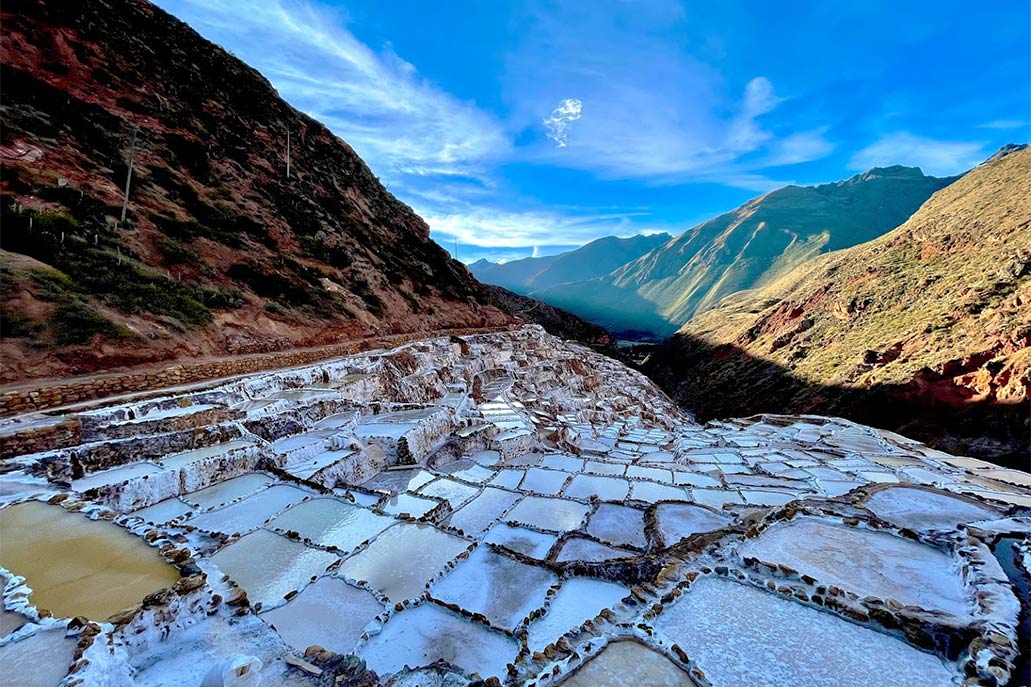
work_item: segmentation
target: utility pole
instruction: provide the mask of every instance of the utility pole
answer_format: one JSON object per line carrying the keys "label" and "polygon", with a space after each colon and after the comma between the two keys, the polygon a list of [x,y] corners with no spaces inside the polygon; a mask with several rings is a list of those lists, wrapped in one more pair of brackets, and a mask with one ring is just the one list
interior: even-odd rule
{"label": "utility pole", "polygon": [[138,129],[134,127],[131,141],[129,158],[126,181],[123,200],[123,205],[121,215],[121,223],[124,224],[126,220],[131,180],[134,166],[134,161],[135,143]]}

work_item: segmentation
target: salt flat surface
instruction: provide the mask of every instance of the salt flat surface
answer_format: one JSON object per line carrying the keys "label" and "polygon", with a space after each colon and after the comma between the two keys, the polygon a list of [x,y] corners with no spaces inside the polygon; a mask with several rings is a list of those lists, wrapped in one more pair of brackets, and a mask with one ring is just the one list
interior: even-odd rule
{"label": "salt flat surface", "polygon": [[596,656],[590,659],[578,670],[560,683],[564,687],[695,687],[694,683],[687,674],[666,657],[652,649],[632,640],[612,641]]}
{"label": "salt flat surface", "polygon": [[955,671],[935,656],[921,652],[899,640],[832,615],[748,586],[720,578],[700,578],[672,607],[664,609],[654,623],[656,628],[683,648],[715,687],[826,687],[830,685],[862,685],[866,687],[944,687],[952,684]]}
{"label": "salt flat surface", "polygon": [[138,462],[90,474],[71,482],[72,489],[82,492],[95,488],[119,483],[129,479],[162,472],[162,468],[154,463],[146,462]]}
{"label": "salt flat surface", "polygon": [[566,580],[551,601],[547,613],[529,624],[528,629],[528,645],[531,651],[542,651],[548,644],[552,643],[572,629],[582,624],[585,620],[592,619],[602,610],[613,606],[629,594],[629,590],[620,585],[610,582],[588,578],[577,577]]}
{"label": "salt flat surface", "polygon": [[590,517],[587,527],[587,532],[600,539],[614,544],[644,548],[647,544],[644,528],[644,511],[615,504],[601,503]]}
{"label": "salt flat surface", "polygon": [[153,505],[133,512],[132,515],[143,518],[145,522],[157,524],[163,524],[196,510],[179,499],[173,497],[159,502]]}
{"label": "salt flat surface", "polygon": [[758,537],[746,541],[738,552],[743,556],[751,556],[767,562],[783,564],[814,578],[823,585],[835,585],[864,597],[870,595],[883,599],[894,599],[905,605],[916,605],[927,610],[941,610],[960,618],[969,618],[973,606],[958,571],[957,564],[950,556],[935,548],[886,533],[828,523],[812,518],[799,518],[773,525]]}
{"label": "salt flat surface", "polygon": [[226,507],[197,515],[186,521],[187,524],[202,530],[229,534],[236,533],[245,533],[263,525],[267,520],[290,506],[298,503],[310,493],[289,485],[275,485]]}
{"label": "salt flat surface", "polygon": [[568,477],[569,473],[553,470],[531,467],[527,471],[519,487],[521,490],[550,495],[557,495]]}
{"label": "salt flat surface", "polygon": [[407,523],[400,523],[383,532],[365,549],[346,560],[340,568],[340,574],[355,581],[364,580],[394,602],[416,597],[423,593],[427,581],[443,570],[446,564],[470,545],[466,540],[443,532],[431,526]]}
{"label": "salt flat surface", "polygon": [[466,484],[445,478],[439,478],[419,488],[419,493],[425,495],[449,501],[453,509],[456,510],[479,493],[477,488]]}
{"label": "salt flat surface", "polygon": [[525,524],[556,532],[566,531],[578,528],[590,509],[587,505],[565,500],[533,496],[525,498],[507,514],[506,520]]}
{"label": "salt flat surface", "polygon": [[520,499],[520,495],[501,489],[487,487],[475,498],[450,517],[449,524],[471,535],[478,535],[488,528],[491,524]]}
{"label": "salt flat surface", "polygon": [[578,560],[589,562],[601,562],[614,559],[631,557],[637,555],[633,551],[615,548],[583,537],[574,536],[568,538],[563,542],[555,560],[559,563]]}
{"label": "salt flat surface", "polygon": [[669,485],[640,481],[636,481],[632,483],[631,499],[652,503],[664,500],[689,500],[689,493],[683,488]]}
{"label": "salt flat surface", "polygon": [[525,528],[510,526],[500,522],[491,529],[483,541],[489,543],[502,546],[510,550],[535,558],[543,560],[547,555],[550,549],[557,542],[557,535],[539,532]]}
{"label": "salt flat surface", "polygon": [[334,547],[344,552],[349,552],[397,522],[393,518],[376,514],[364,508],[330,497],[318,497],[297,505],[271,521],[269,527],[284,531],[295,531],[304,539],[323,546]]}
{"label": "salt flat surface", "polygon": [[999,512],[944,493],[904,487],[894,487],[875,492],[866,501],[865,506],[877,516],[897,526],[920,530],[936,529],[941,530],[951,530],[962,524],[999,517]]}
{"label": "salt flat surface", "polygon": [[66,676],[73,660],[77,642],[76,638],[66,638],[63,628],[38,632],[28,637],[0,646],[0,681],[7,687],[57,687]]}
{"label": "salt flat surface", "polygon": [[532,611],[542,606],[546,591],[558,581],[558,577],[546,569],[524,564],[482,545],[446,576],[433,585],[430,592],[433,597],[443,601],[453,603],[466,610],[481,613],[499,628],[513,629]]}
{"label": "salt flat surface", "polygon": [[616,501],[623,501],[627,496],[630,489],[630,483],[624,478],[580,474],[575,476],[565,490],[564,495],[571,498],[587,499],[594,497],[605,500]]}
{"label": "salt flat surface", "polygon": [[270,486],[274,480],[269,476],[259,473],[251,473],[223,481],[206,488],[187,494],[182,497],[184,501],[200,509],[205,509],[220,506]]}
{"label": "salt flat surface", "polygon": [[514,659],[520,648],[516,640],[478,623],[472,622],[433,603],[425,603],[396,614],[384,625],[382,631],[357,648],[357,654],[367,662],[369,668],[386,677],[398,672],[406,666],[415,667],[428,665],[442,659],[472,672],[479,673],[482,678],[494,677],[505,678],[506,665]]}
{"label": "salt flat surface", "polygon": [[219,568],[245,589],[252,604],[261,603],[266,609],[283,603],[285,594],[295,590],[299,590],[310,582],[312,578],[324,574],[328,566],[337,560],[337,555],[309,547],[266,530],[257,530],[226,546],[214,554],[211,559]]}
{"label": "salt flat surface", "polygon": [[657,506],[656,511],[660,532],[666,546],[672,546],[685,538],[697,533],[710,531],[722,528],[731,523],[730,518],[701,507],[689,504],[671,503],[665,503]]}
{"label": "salt flat surface", "polygon": [[439,502],[432,499],[416,496],[406,493],[402,493],[389,499],[383,504],[383,510],[388,513],[395,515],[407,514],[418,519],[434,508],[438,506]]}
{"label": "salt flat surface", "polygon": [[307,587],[298,595],[283,606],[261,613],[262,620],[273,625],[286,642],[302,653],[308,646],[318,645],[340,654],[350,654],[366,626],[374,617],[383,612],[384,608],[370,592],[353,587],[338,578],[322,577]]}

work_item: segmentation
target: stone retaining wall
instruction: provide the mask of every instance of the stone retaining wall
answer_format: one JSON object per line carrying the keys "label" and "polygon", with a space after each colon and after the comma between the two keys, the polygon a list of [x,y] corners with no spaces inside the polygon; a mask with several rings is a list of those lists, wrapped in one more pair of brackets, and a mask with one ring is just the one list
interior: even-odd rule
{"label": "stone retaining wall", "polygon": [[37,387],[23,387],[16,389],[0,390],[0,417],[48,409],[72,403],[94,400],[126,393],[140,392],[274,369],[304,365],[335,357],[350,355],[378,348],[391,348],[413,340],[448,335],[466,335],[505,330],[505,328],[475,328],[413,333],[354,340],[317,348],[287,351],[279,353],[246,355],[201,362],[173,364],[163,369],[152,369],[107,374],[53,382],[43,382]]}

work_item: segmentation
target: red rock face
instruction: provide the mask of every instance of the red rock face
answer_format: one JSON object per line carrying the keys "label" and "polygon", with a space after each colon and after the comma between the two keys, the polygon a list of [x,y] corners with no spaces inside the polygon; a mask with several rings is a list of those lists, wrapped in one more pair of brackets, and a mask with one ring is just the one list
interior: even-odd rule
{"label": "red rock face", "polygon": [[[284,103],[262,76],[151,4],[137,0],[87,1],[79,3],[11,2],[3,7],[5,38],[0,48],[4,87],[4,124],[0,149],[4,235],[3,313],[12,325],[3,332],[4,381],[87,372],[133,363],[230,353],[260,352],[327,343],[347,337],[459,327],[495,326],[511,322],[464,267],[429,239],[429,226],[408,207],[389,194],[353,150],[322,125]],[[129,157],[133,171],[124,223],[121,219]],[[286,134],[291,139],[291,176],[286,175]]]}

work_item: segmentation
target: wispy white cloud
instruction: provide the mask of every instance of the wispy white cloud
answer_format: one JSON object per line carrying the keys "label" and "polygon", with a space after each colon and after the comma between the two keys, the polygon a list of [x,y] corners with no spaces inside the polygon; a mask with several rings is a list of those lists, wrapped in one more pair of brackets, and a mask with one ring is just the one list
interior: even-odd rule
{"label": "wispy white cloud", "polygon": [[358,40],[346,27],[346,17],[323,6],[303,0],[250,0],[246,2],[214,2],[210,0],[158,0],[159,4],[188,23],[211,40],[226,47],[263,73],[290,103],[321,121],[346,140],[378,173],[388,178],[406,175],[479,175],[487,163],[505,154],[509,146],[507,135],[499,121],[470,103],[462,102],[421,78],[414,66],[387,49],[377,52]]}
{"label": "wispy white cloud", "polygon": [[574,98],[566,98],[552,111],[550,116],[542,121],[547,131],[547,137],[557,143],[557,147],[566,147],[569,129],[572,123],[580,119],[582,114],[582,101]]}
{"label": "wispy white cloud", "polygon": [[1029,122],[1025,120],[1007,119],[1002,119],[1000,120],[992,120],[979,125],[978,128],[989,129],[1010,129],[1025,128],[1025,134],[1029,126]]}
{"label": "wispy white cloud", "polygon": [[952,175],[967,171],[984,160],[987,156],[984,142],[954,141],[937,140],[923,137],[907,132],[897,132],[885,135],[872,144],[856,152],[851,158],[849,165],[851,169],[864,171],[873,167],[899,164],[919,167],[927,174],[939,176]]}

